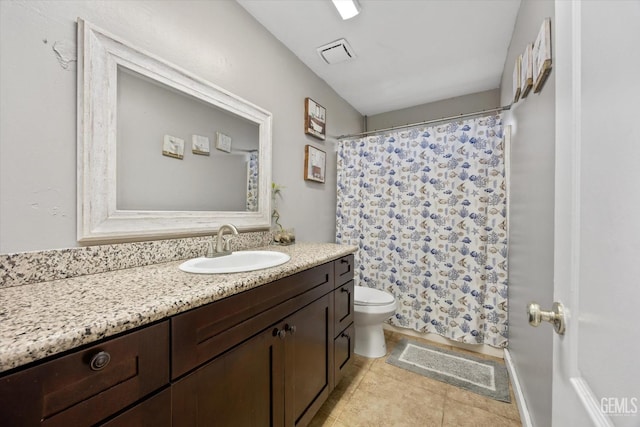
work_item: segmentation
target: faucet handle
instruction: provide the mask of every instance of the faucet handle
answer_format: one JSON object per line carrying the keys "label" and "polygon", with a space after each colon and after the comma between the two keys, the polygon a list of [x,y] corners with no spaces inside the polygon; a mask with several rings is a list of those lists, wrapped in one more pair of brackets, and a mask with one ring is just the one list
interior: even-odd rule
{"label": "faucet handle", "polygon": [[207,251],[205,256],[208,258],[211,258],[215,256],[215,237],[213,237],[208,241],[207,246]]}

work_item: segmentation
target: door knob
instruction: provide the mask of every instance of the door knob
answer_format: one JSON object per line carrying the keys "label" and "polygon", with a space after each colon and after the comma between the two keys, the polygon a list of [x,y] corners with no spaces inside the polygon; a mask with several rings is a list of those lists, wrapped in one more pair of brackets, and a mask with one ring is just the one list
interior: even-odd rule
{"label": "door knob", "polygon": [[545,311],[541,310],[540,305],[536,303],[530,303],[527,307],[528,316],[530,325],[537,327],[543,320],[553,324],[555,332],[562,336],[565,331],[565,327],[564,308],[562,304],[554,301],[552,311]]}

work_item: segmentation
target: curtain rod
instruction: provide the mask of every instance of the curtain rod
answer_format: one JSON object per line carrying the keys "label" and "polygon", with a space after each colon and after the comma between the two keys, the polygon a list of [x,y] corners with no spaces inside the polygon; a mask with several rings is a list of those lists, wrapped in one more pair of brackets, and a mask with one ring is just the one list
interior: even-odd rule
{"label": "curtain rod", "polygon": [[337,139],[342,139],[356,137],[360,137],[384,132],[399,129],[403,129],[430,124],[464,118],[482,115],[486,113],[509,110],[512,105],[510,104],[505,106],[469,113],[462,114],[455,116],[440,118],[416,123],[397,126],[354,134],[337,136]]}

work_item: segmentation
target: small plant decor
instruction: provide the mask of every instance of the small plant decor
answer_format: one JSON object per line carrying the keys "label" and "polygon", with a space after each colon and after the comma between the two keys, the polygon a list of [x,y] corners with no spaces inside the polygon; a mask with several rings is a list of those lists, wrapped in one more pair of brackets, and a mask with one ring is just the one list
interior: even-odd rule
{"label": "small plant decor", "polygon": [[295,234],[293,229],[284,229],[280,222],[280,215],[277,209],[277,196],[283,197],[282,196],[281,192],[284,187],[272,182],[271,192],[273,209],[271,218],[272,216],[273,226],[272,225],[273,239],[274,244],[283,245],[289,245],[295,243]]}

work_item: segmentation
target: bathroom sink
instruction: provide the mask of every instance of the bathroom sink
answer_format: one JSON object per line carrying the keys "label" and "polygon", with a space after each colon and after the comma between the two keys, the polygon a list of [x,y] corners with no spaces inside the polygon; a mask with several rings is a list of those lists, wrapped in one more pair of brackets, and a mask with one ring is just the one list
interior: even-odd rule
{"label": "bathroom sink", "polygon": [[285,263],[290,260],[290,256],[281,252],[271,251],[237,251],[229,255],[212,258],[202,257],[192,259],[180,264],[179,269],[185,272],[201,274],[218,274],[244,272],[274,267]]}

